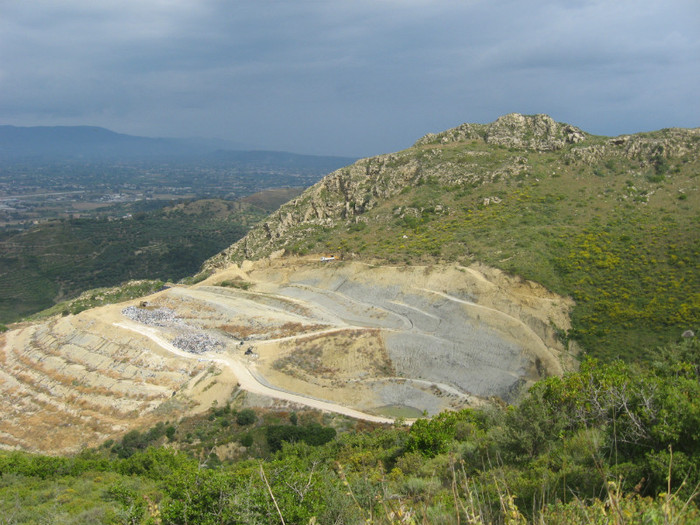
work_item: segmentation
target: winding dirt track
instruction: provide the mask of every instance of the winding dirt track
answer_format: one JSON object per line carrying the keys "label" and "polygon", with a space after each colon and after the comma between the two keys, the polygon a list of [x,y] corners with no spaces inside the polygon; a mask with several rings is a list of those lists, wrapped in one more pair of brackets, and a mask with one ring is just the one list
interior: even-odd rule
{"label": "winding dirt track", "polygon": [[261,383],[253,372],[244,363],[237,359],[229,356],[213,356],[208,354],[194,355],[178,349],[158,334],[158,330],[131,322],[114,323],[115,326],[138,333],[149,338],[165,350],[180,357],[215,363],[226,366],[236,375],[241,389],[249,392],[304,405],[319,410],[341,414],[354,418],[372,422],[390,424],[395,423],[393,419],[376,416],[358,411],[338,404],[310,398],[301,395],[272,388]]}

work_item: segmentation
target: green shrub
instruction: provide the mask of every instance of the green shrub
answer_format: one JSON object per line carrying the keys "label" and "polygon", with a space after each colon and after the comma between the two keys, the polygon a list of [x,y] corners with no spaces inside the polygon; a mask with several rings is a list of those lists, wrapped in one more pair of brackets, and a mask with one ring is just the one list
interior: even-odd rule
{"label": "green shrub", "polygon": [[236,415],[236,421],[238,425],[245,426],[250,425],[256,422],[257,416],[254,410],[250,409],[244,409]]}
{"label": "green shrub", "polygon": [[284,442],[294,443],[297,442],[303,442],[313,446],[320,446],[332,440],[336,437],[336,430],[331,427],[324,427],[317,423],[311,423],[305,426],[283,425],[271,425],[266,428],[266,437],[268,445],[271,451],[276,451],[281,450]]}
{"label": "green shrub", "polygon": [[252,283],[243,280],[239,278],[229,280],[224,280],[216,284],[216,286],[235,288],[244,290],[248,290],[252,285]]}
{"label": "green shrub", "polygon": [[483,415],[471,409],[466,409],[459,412],[443,412],[430,419],[418,419],[412,426],[406,446],[407,451],[417,451],[431,457],[446,452],[452,440],[454,441],[459,423],[470,423],[478,428],[483,422]]}

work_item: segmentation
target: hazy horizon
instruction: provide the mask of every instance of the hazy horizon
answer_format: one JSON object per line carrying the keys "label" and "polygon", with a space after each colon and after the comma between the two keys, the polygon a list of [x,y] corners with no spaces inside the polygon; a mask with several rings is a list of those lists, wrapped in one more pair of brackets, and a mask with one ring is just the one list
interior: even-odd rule
{"label": "hazy horizon", "polygon": [[0,27],[0,124],[20,126],[89,125],[142,137],[217,138],[261,149],[311,154],[363,157],[404,149],[428,132],[442,131],[465,122],[487,123],[506,113],[545,114],[594,134],[610,135],[700,125],[700,103],[695,92],[700,79],[700,4],[691,0],[620,2],[541,0],[529,3],[440,0],[341,0],[331,3],[303,0],[263,3],[250,1],[178,0],[152,2],[68,0],[60,3],[41,1],[4,3]]}

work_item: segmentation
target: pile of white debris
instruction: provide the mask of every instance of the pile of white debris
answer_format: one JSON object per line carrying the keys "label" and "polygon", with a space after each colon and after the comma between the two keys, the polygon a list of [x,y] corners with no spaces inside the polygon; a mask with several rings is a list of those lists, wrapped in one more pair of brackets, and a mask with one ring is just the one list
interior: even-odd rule
{"label": "pile of white debris", "polygon": [[130,305],[122,310],[122,314],[129,319],[150,326],[169,328],[177,328],[178,336],[171,342],[174,346],[184,351],[195,354],[202,354],[208,352],[221,352],[225,346],[224,342],[213,336],[196,329],[177,316],[175,311],[167,307],[155,308],[144,308]]}
{"label": "pile of white debris", "polygon": [[219,352],[223,350],[224,346],[223,342],[205,333],[189,333],[176,337],[172,342],[173,345],[178,348],[187,352],[195,354],[202,354],[208,352]]}
{"label": "pile of white debris", "polygon": [[126,317],[132,320],[149,326],[168,327],[187,327],[186,323],[178,317],[175,311],[169,308],[164,307],[158,308],[142,308],[134,306],[130,306],[123,309],[121,313]]}

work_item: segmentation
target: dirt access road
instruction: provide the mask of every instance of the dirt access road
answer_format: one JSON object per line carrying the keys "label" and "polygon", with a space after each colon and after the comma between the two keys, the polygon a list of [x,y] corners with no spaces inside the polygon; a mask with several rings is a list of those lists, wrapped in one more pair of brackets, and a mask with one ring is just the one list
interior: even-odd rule
{"label": "dirt access road", "polygon": [[[180,357],[222,365],[230,368],[238,380],[239,387],[247,392],[295,403],[319,410],[341,414],[357,419],[380,423],[392,424],[395,420],[364,413],[338,404],[310,398],[282,390],[269,387],[262,383],[251,369],[252,367],[236,357],[206,354],[195,355],[178,349],[158,334],[156,329],[131,322],[115,323],[115,326],[136,332],[151,339],[164,349]],[[293,336],[285,339],[293,339]]]}

